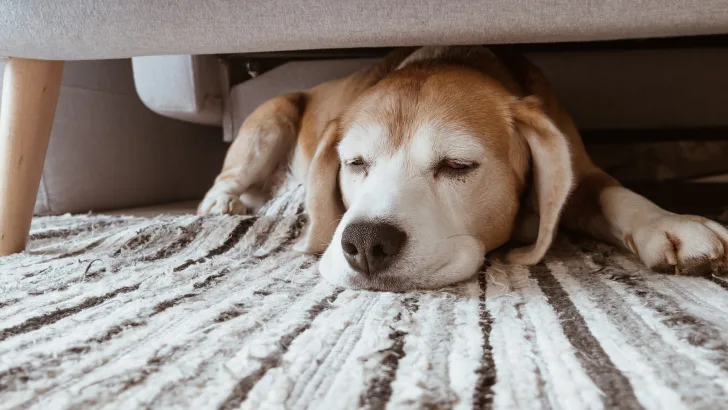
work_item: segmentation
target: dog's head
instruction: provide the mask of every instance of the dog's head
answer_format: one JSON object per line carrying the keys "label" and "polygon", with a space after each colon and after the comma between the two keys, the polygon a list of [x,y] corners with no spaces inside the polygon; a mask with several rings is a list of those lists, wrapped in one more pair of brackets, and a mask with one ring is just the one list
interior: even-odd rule
{"label": "dog's head", "polygon": [[519,98],[496,79],[468,65],[424,62],[412,64],[395,71],[362,94],[339,119],[329,124],[315,154],[308,176],[306,204],[311,220],[302,248],[312,251],[324,251],[319,267],[322,276],[331,282],[350,287],[385,290],[428,289],[445,286],[471,277],[483,263],[484,254],[507,242],[512,234],[524,191],[531,181],[537,194],[540,220],[537,240],[533,245],[512,250],[506,258],[515,264],[532,264],[540,260],[552,242],[561,209],[565,204],[572,178],[568,141],[543,112],[535,97]]}

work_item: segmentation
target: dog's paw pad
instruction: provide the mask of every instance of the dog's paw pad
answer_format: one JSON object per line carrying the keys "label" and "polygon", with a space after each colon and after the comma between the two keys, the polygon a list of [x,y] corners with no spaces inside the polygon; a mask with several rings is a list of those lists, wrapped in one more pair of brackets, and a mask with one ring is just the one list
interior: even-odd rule
{"label": "dog's paw pad", "polygon": [[645,264],[653,270],[688,275],[704,275],[712,272],[724,270],[728,265],[728,230],[715,222],[696,216],[668,214],[648,221],[635,229],[626,239],[627,246],[638,255]]}
{"label": "dog's paw pad", "polygon": [[208,194],[203,200],[198,208],[198,215],[240,215],[245,214],[247,210],[239,197],[221,193],[217,193],[215,194]]}

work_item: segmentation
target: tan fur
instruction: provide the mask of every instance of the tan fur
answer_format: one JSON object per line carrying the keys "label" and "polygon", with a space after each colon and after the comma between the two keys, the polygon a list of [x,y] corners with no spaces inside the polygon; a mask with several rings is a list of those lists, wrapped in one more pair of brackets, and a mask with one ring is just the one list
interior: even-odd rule
{"label": "tan fur", "polygon": [[342,197],[337,146],[343,135],[354,126],[363,123],[384,123],[389,133],[384,142],[391,153],[410,143],[420,124],[434,122],[434,127],[454,125],[477,137],[496,163],[497,175],[484,177],[483,183],[490,190],[474,194],[470,208],[462,217],[479,228],[474,234],[488,251],[510,240],[517,227],[517,214],[528,209],[518,199],[531,198],[539,221],[536,241],[530,246],[512,250],[507,257],[512,263],[531,264],[539,262],[551,244],[559,223],[629,249],[638,254],[649,267],[693,271],[724,267],[728,261],[728,231],[714,222],[695,217],[674,215],[623,187],[591,162],[571,117],[559,104],[541,72],[521,57],[477,47],[435,47],[397,50],[373,67],[339,80],[327,82],[308,91],[275,98],[259,107],[245,122],[225,161],[223,170],[200,207],[199,213],[241,213],[246,211],[239,197],[256,189],[265,195],[266,176],[295,153],[295,162],[300,162],[307,192],[306,207],[311,219],[306,238],[298,245],[301,251],[320,253],[328,246],[339,219],[349,206],[347,195]]}
{"label": "tan fur", "polygon": [[513,108],[516,126],[527,141],[530,148],[533,165],[534,190],[536,194],[540,220],[537,239],[533,245],[512,250],[506,257],[509,262],[517,264],[535,264],[541,260],[550,246],[556,233],[560,215],[570,193],[574,180],[571,158],[568,142],[564,135],[540,109],[540,102],[535,96],[531,96],[517,102]]}
{"label": "tan fur", "polygon": [[325,250],[337,226],[338,221],[345,211],[343,202],[338,194],[337,182],[338,178],[339,159],[336,153],[336,146],[340,138],[340,131],[338,121],[332,119],[322,134],[323,136],[312,159],[306,181],[306,197],[305,206],[310,216],[308,231],[304,240],[298,244],[298,249],[304,252],[321,253]]}

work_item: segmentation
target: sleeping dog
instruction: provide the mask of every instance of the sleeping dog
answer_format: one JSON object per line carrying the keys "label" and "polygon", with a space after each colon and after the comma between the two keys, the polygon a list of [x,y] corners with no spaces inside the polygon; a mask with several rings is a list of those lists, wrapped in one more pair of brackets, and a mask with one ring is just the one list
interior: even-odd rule
{"label": "sleeping dog", "polygon": [[700,273],[728,266],[728,229],[706,218],[673,214],[628,189],[591,163],[573,121],[559,103],[540,71],[523,57],[503,48],[467,47],[426,47],[395,50],[374,66],[303,92],[288,94],[267,101],[248,117],[230,148],[223,169],[197,210],[201,214],[244,214],[272,195],[266,182],[281,166],[290,166],[305,187],[305,207],[309,217],[308,229],[296,249],[308,253],[323,253],[318,267],[324,279],[348,287],[391,291],[437,288],[468,279],[482,266],[484,255],[514,238],[531,237],[532,244],[512,249],[505,255],[509,264],[537,264],[549,249],[559,224],[632,251],[652,270]]}

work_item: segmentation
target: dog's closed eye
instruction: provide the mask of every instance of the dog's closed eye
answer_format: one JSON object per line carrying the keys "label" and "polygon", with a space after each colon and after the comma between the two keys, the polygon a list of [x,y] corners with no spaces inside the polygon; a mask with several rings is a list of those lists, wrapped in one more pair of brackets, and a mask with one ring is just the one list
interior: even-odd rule
{"label": "dog's closed eye", "polygon": [[369,163],[365,161],[362,157],[355,157],[355,158],[344,161],[344,165],[348,168],[355,173],[363,173],[367,171],[369,167]]}
{"label": "dog's closed eye", "polygon": [[441,176],[450,177],[462,176],[476,169],[479,165],[478,163],[471,161],[452,159],[442,159],[436,166],[434,172],[435,177]]}

